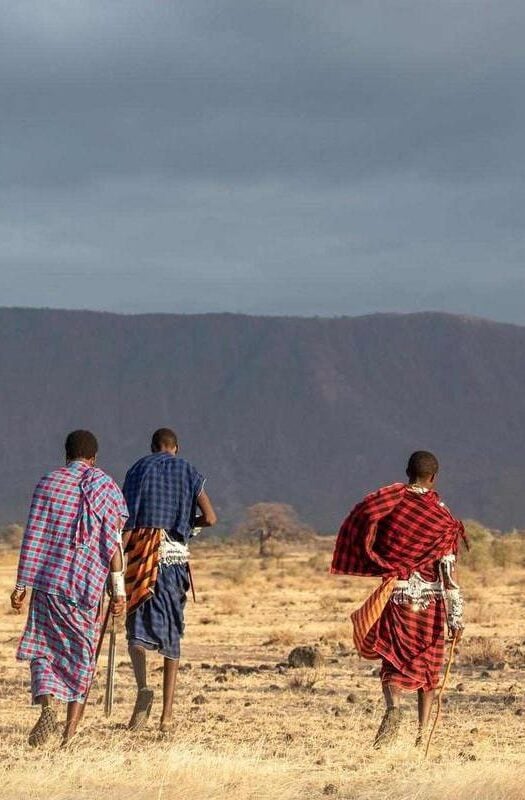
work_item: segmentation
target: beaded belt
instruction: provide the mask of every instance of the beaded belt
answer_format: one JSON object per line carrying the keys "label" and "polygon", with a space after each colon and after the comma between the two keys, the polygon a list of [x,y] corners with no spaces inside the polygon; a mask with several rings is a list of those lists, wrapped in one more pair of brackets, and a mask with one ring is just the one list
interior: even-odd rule
{"label": "beaded belt", "polygon": [[188,546],[180,542],[169,539],[165,531],[161,531],[161,540],[159,550],[159,560],[160,564],[171,565],[175,564],[180,565],[184,565],[188,563],[190,555]]}
{"label": "beaded belt", "polygon": [[443,583],[439,580],[432,582],[425,581],[418,572],[414,572],[410,576],[408,580],[397,580],[391,598],[393,603],[401,605],[406,605],[410,604],[422,609],[427,608],[431,603],[444,596]]}

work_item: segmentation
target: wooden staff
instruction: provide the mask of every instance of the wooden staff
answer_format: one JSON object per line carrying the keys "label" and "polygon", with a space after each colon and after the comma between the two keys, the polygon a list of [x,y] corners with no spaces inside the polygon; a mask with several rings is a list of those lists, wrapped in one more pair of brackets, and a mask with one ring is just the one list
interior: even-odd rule
{"label": "wooden staff", "polygon": [[435,718],[427,743],[425,754],[425,759],[427,758],[436,728],[440,719],[442,708],[442,698],[449,676],[452,665],[455,652],[455,648],[458,640],[458,632],[456,629],[451,644],[449,657],[442,683],[437,696],[437,709]]}
{"label": "wooden staff", "polygon": [[112,615],[109,643],[108,659],[106,681],[104,708],[105,716],[109,718],[112,714],[114,690],[116,659],[116,639],[117,633],[115,623],[115,617]]}
{"label": "wooden staff", "polygon": [[193,602],[196,603],[196,596],[191,568],[189,561],[187,565],[190,585],[192,594]]}
{"label": "wooden staff", "polygon": [[[102,623],[95,656],[95,662],[93,670],[93,674],[83,703],[80,719],[83,718],[89,695],[95,679],[96,669],[101,652],[105,635],[111,614],[111,598],[108,604],[107,611]],[[99,614],[102,619],[104,604],[104,594],[100,601]]]}

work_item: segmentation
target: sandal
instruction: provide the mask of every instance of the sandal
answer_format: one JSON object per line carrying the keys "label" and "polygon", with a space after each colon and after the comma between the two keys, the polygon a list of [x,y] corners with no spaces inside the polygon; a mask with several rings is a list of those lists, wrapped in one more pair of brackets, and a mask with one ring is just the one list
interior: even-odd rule
{"label": "sandal", "polygon": [[400,708],[390,708],[386,710],[375,738],[374,745],[374,749],[379,749],[387,745],[391,744],[396,740],[400,730],[402,714]]}
{"label": "sandal", "polygon": [[42,746],[56,732],[57,726],[57,718],[55,710],[50,706],[42,707],[40,716],[30,733],[28,739],[29,746],[36,747]]}

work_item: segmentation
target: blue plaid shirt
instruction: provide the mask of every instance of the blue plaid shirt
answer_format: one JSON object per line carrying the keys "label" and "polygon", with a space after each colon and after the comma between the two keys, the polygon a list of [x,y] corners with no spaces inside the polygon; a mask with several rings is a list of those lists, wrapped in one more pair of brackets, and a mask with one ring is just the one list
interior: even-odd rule
{"label": "blue plaid shirt", "polygon": [[147,527],[164,529],[173,535],[178,534],[185,542],[189,540],[196,513],[197,499],[204,486],[205,479],[187,460],[165,453],[155,453],[142,458],[131,467],[126,476],[123,491],[129,511],[129,518],[126,524],[126,530]]}

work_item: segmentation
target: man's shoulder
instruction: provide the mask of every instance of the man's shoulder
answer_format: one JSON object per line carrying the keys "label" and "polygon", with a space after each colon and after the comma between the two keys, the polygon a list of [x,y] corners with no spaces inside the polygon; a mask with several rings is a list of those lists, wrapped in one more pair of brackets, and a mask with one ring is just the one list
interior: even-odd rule
{"label": "man's shoulder", "polygon": [[157,475],[170,475],[174,478],[185,476],[194,476],[200,474],[194,465],[186,459],[169,454],[161,453],[155,453],[144,456],[134,463],[127,472],[125,482],[126,489],[130,490],[137,482],[141,482],[146,476],[154,481]]}
{"label": "man's shoulder", "polygon": [[153,453],[142,456],[133,463],[129,468],[127,472],[128,475],[133,472],[138,471],[149,465],[153,465],[157,459],[158,454]]}
{"label": "man's shoulder", "polygon": [[56,485],[70,482],[71,478],[68,468],[65,465],[54,469],[44,474],[40,479],[36,485],[35,491],[44,491]]}
{"label": "man's shoulder", "polygon": [[424,493],[407,492],[406,501],[419,508],[421,512],[429,516],[435,517],[437,519],[456,519],[446,503],[435,489],[431,489]]}
{"label": "man's shoulder", "polygon": [[174,460],[178,466],[175,468],[185,471],[193,472],[197,471],[196,467],[188,460],[178,456],[176,456]]}
{"label": "man's shoulder", "polygon": [[97,483],[98,485],[103,486],[109,489],[115,489],[120,492],[118,485],[112,476],[107,473],[99,467],[93,467],[91,475],[93,481]]}
{"label": "man's shoulder", "polygon": [[147,455],[140,458],[133,463],[128,469],[126,473],[125,480],[127,481],[143,471],[152,456]]}
{"label": "man's shoulder", "polygon": [[402,483],[394,483],[379,487],[379,488],[365,495],[363,502],[369,502],[377,499],[381,499],[404,494],[403,490],[406,489],[406,485]]}
{"label": "man's shoulder", "polygon": [[173,455],[165,453],[155,453],[144,457],[137,462],[132,469],[136,467],[153,468],[158,468],[159,471],[165,471],[178,473],[181,472],[193,472],[197,469],[186,459],[177,455]]}

